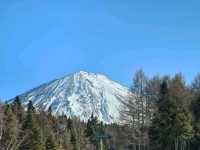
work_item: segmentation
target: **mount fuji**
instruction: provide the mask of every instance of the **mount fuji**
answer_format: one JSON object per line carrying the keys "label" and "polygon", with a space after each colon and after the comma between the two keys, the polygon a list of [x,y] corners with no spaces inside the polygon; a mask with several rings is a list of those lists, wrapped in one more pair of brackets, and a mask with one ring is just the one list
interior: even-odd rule
{"label": "mount fuji", "polygon": [[38,111],[48,111],[49,107],[51,107],[53,115],[57,116],[65,114],[68,117],[79,117],[83,121],[87,121],[91,115],[97,116],[99,120],[109,124],[112,123],[120,123],[120,110],[122,106],[121,102],[127,99],[129,93],[129,89],[111,80],[103,75],[81,71],[63,77],[41,85],[31,90],[20,95],[19,96],[21,100],[22,104],[25,108],[30,100],[34,103],[33,104]]}

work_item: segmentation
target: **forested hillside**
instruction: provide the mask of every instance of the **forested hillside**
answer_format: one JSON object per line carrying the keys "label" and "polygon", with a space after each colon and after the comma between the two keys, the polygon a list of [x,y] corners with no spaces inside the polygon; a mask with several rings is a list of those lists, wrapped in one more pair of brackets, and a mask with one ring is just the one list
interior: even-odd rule
{"label": "forested hillside", "polygon": [[36,112],[30,100],[27,111],[25,111],[21,104],[19,97],[16,97],[15,101],[11,104],[1,105],[0,108],[0,149],[3,150],[81,150],[93,150],[102,148],[105,149],[111,149],[116,147],[118,149],[123,149],[126,145],[125,143],[127,136],[124,132],[128,129],[123,126],[115,125],[117,124],[106,125],[98,121],[97,117],[91,116],[87,123],[82,122],[77,118],[68,118],[65,116],[54,117],[51,113],[51,108],[47,113],[43,112]]}

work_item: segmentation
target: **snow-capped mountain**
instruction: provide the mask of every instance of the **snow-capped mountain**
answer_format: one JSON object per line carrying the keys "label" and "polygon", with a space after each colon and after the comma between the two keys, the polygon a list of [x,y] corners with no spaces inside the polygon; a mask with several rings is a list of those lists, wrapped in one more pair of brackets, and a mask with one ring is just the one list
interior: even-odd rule
{"label": "snow-capped mountain", "polygon": [[70,117],[76,116],[85,121],[90,117],[92,113],[105,123],[120,123],[120,109],[122,104],[121,101],[126,99],[128,95],[128,89],[117,83],[108,79],[106,76],[98,74],[90,73],[82,71],[66,76],[60,79],[57,79],[45,84],[43,84],[19,96],[23,105],[26,106],[30,100],[32,101],[37,110],[42,110],[47,111],[51,105],[53,115],[60,115],[64,114]]}

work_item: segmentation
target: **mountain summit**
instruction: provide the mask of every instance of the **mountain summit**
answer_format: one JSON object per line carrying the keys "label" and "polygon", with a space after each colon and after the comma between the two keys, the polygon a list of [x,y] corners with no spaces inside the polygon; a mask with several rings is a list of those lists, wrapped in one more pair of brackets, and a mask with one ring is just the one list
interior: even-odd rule
{"label": "mountain summit", "polygon": [[59,79],[54,80],[48,83],[43,84],[21,95],[20,96],[23,105],[26,106],[31,99],[36,109],[46,111],[51,107],[53,115],[57,115],[56,116],[64,114],[69,117],[73,117],[75,116],[80,118],[80,119],[85,121],[93,114],[99,118],[99,119],[105,123],[116,123],[120,122],[120,117],[119,119],[120,113],[121,101],[127,98],[128,94],[128,89],[117,83],[108,79],[106,76],[98,74],[90,73],[82,71],[69,75]]}

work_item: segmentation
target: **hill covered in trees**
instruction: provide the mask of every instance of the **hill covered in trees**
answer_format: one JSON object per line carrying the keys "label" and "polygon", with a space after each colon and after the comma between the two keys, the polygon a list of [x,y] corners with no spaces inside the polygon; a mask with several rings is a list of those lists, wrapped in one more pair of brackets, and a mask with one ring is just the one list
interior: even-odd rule
{"label": "hill covered in trees", "polygon": [[[26,112],[21,105],[19,97],[17,97],[12,104],[5,104],[0,106],[0,149],[3,150],[85,150],[102,149],[107,149],[116,147],[120,148],[124,147],[123,142],[125,140],[126,136],[123,131],[124,127],[115,124],[107,125],[103,124],[102,122],[98,121],[97,117],[91,116],[87,123],[81,122],[79,118],[68,118],[64,115],[58,117],[54,117],[51,113],[52,113],[50,108],[47,112],[36,112],[36,111],[31,101],[29,103]],[[120,139],[124,136],[124,140]]]}

